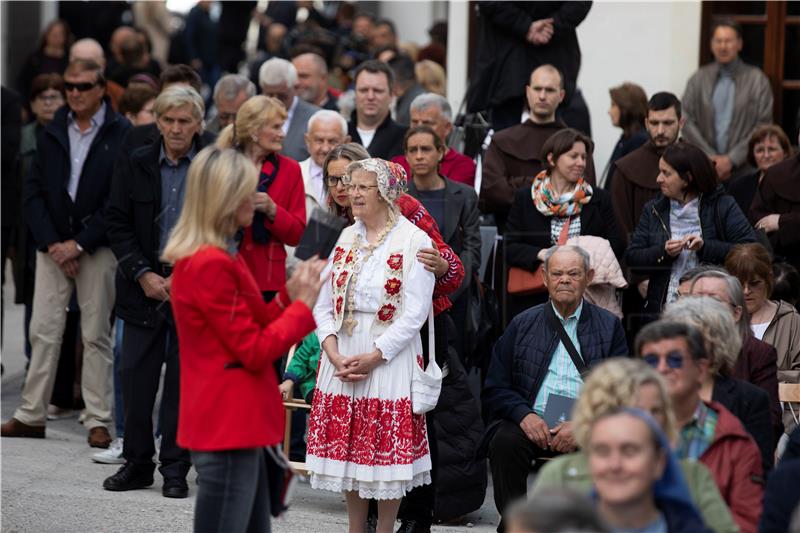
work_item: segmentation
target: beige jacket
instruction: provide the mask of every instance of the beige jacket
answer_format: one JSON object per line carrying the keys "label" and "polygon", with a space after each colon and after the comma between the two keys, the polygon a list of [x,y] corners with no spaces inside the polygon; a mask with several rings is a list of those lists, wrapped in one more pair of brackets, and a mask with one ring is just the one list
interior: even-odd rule
{"label": "beige jacket", "polygon": [[[727,154],[735,168],[746,164],[748,143],[751,135],[758,125],[772,123],[773,103],[773,96],[769,81],[763,72],[758,68],[744,63],[739,59],[734,71],[735,91],[734,109],[729,129]],[[719,73],[719,63],[713,62],[702,67],[689,79],[682,99],[683,115],[687,121],[682,131],[683,138],[698,146],[710,155],[716,155],[715,140],[714,113],[712,95]]]}
{"label": "beige jacket", "polygon": [[[773,318],[768,326],[762,339],[776,348],[777,355],[778,381],[786,383],[800,383],[800,315],[793,306],[783,301],[777,301],[778,308]],[[795,426],[794,419],[790,410],[786,409],[783,417],[784,427],[787,434]],[[800,404],[793,404],[795,413],[800,413]]]}
{"label": "beige jacket", "polygon": [[585,235],[568,239],[567,244],[581,247],[589,253],[591,267],[594,271],[594,278],[586,290],[584,296],[588,301],[611,312],[621,319],[623,318],[622,309],[615,290],[624,288],[628,286],[621,269],[608,240],[601,237]]}

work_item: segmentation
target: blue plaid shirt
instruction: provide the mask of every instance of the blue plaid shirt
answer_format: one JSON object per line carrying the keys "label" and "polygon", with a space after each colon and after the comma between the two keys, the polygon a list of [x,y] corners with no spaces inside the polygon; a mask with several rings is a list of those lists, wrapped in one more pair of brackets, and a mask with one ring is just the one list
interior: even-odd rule
{"label": "blue plaid shirt", "polygon": [[715,431],[718,418],[718,414],[714,411],[706,406],[704,402],[700,401],[696,410],[690,422],[680,429],[679,441],[675,451],[676,454],[679,459],[685,459],[698,460],[714,440]]}
{"label": "blue plaid shirt", "polygon": [[[580,392],[583,381],[568,352],[561,341],[559,340],[550,362],[548,369],[534,402],[533,409],[537,415],[543,416],[549,395],[553,393],[572,398],[577,398]],[[581,349],[577,334],[577,328],[583,305],[583,300],[575,310],[566,320],[553,306],[553,308],[557,317],[561,322],[568,336],[578,352],[582,356]]]}

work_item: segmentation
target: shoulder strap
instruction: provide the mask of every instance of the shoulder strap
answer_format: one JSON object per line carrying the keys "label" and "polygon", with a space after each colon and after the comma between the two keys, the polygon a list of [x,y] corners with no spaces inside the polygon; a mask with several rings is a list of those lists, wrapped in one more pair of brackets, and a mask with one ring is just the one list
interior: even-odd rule
{"label": "shoulder strap", "polygon": [[565,221],[560,232],[558,240],[556,244],[560,246],[565,245],[568,237],[569,229],[571,223],[572,217],[570,216]]}
{"label": "shoulder strap", "polygon": [[557,333],[562,343],[569,354],[574,365],[583,379],[588,370],[584,362],[565,330],[561,322],[556,315],[551,303],[548,301],[545,305],[545,312],[549,321],[551,326]]}

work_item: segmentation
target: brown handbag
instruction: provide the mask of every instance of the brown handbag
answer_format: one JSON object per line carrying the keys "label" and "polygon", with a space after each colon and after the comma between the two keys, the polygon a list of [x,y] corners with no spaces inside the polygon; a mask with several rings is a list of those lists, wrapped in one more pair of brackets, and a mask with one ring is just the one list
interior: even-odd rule
{"label": "brown handbag", "polygon": [[[544,283],[544,265],[542,262],[534,272],[518,267],[510,267],[508,273],[507,290],[508,294],[523,295],[537,294],[547,291],[546,287]],[[569,227],[571,222],[571,217],[569,217],[562,228],[557,243],[560,246],[566,244]]]}

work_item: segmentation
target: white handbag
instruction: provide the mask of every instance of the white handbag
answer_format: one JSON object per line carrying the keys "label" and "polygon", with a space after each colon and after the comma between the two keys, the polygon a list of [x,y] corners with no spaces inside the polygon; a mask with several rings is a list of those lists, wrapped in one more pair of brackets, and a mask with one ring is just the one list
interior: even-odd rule
{"label": "white handbag", "polygon": [[411,384],[411,392],[412,410],[414,414],[421,415],[433,410],[437,405],[442,385],[443,374],[441,369],[435,361],[435,341],[434,330],[433,309],[431,309],[428,319],[428,329],[429,361],[426,369],[423,370],[420,365],[415,360],[413,363],[413,370]]}

